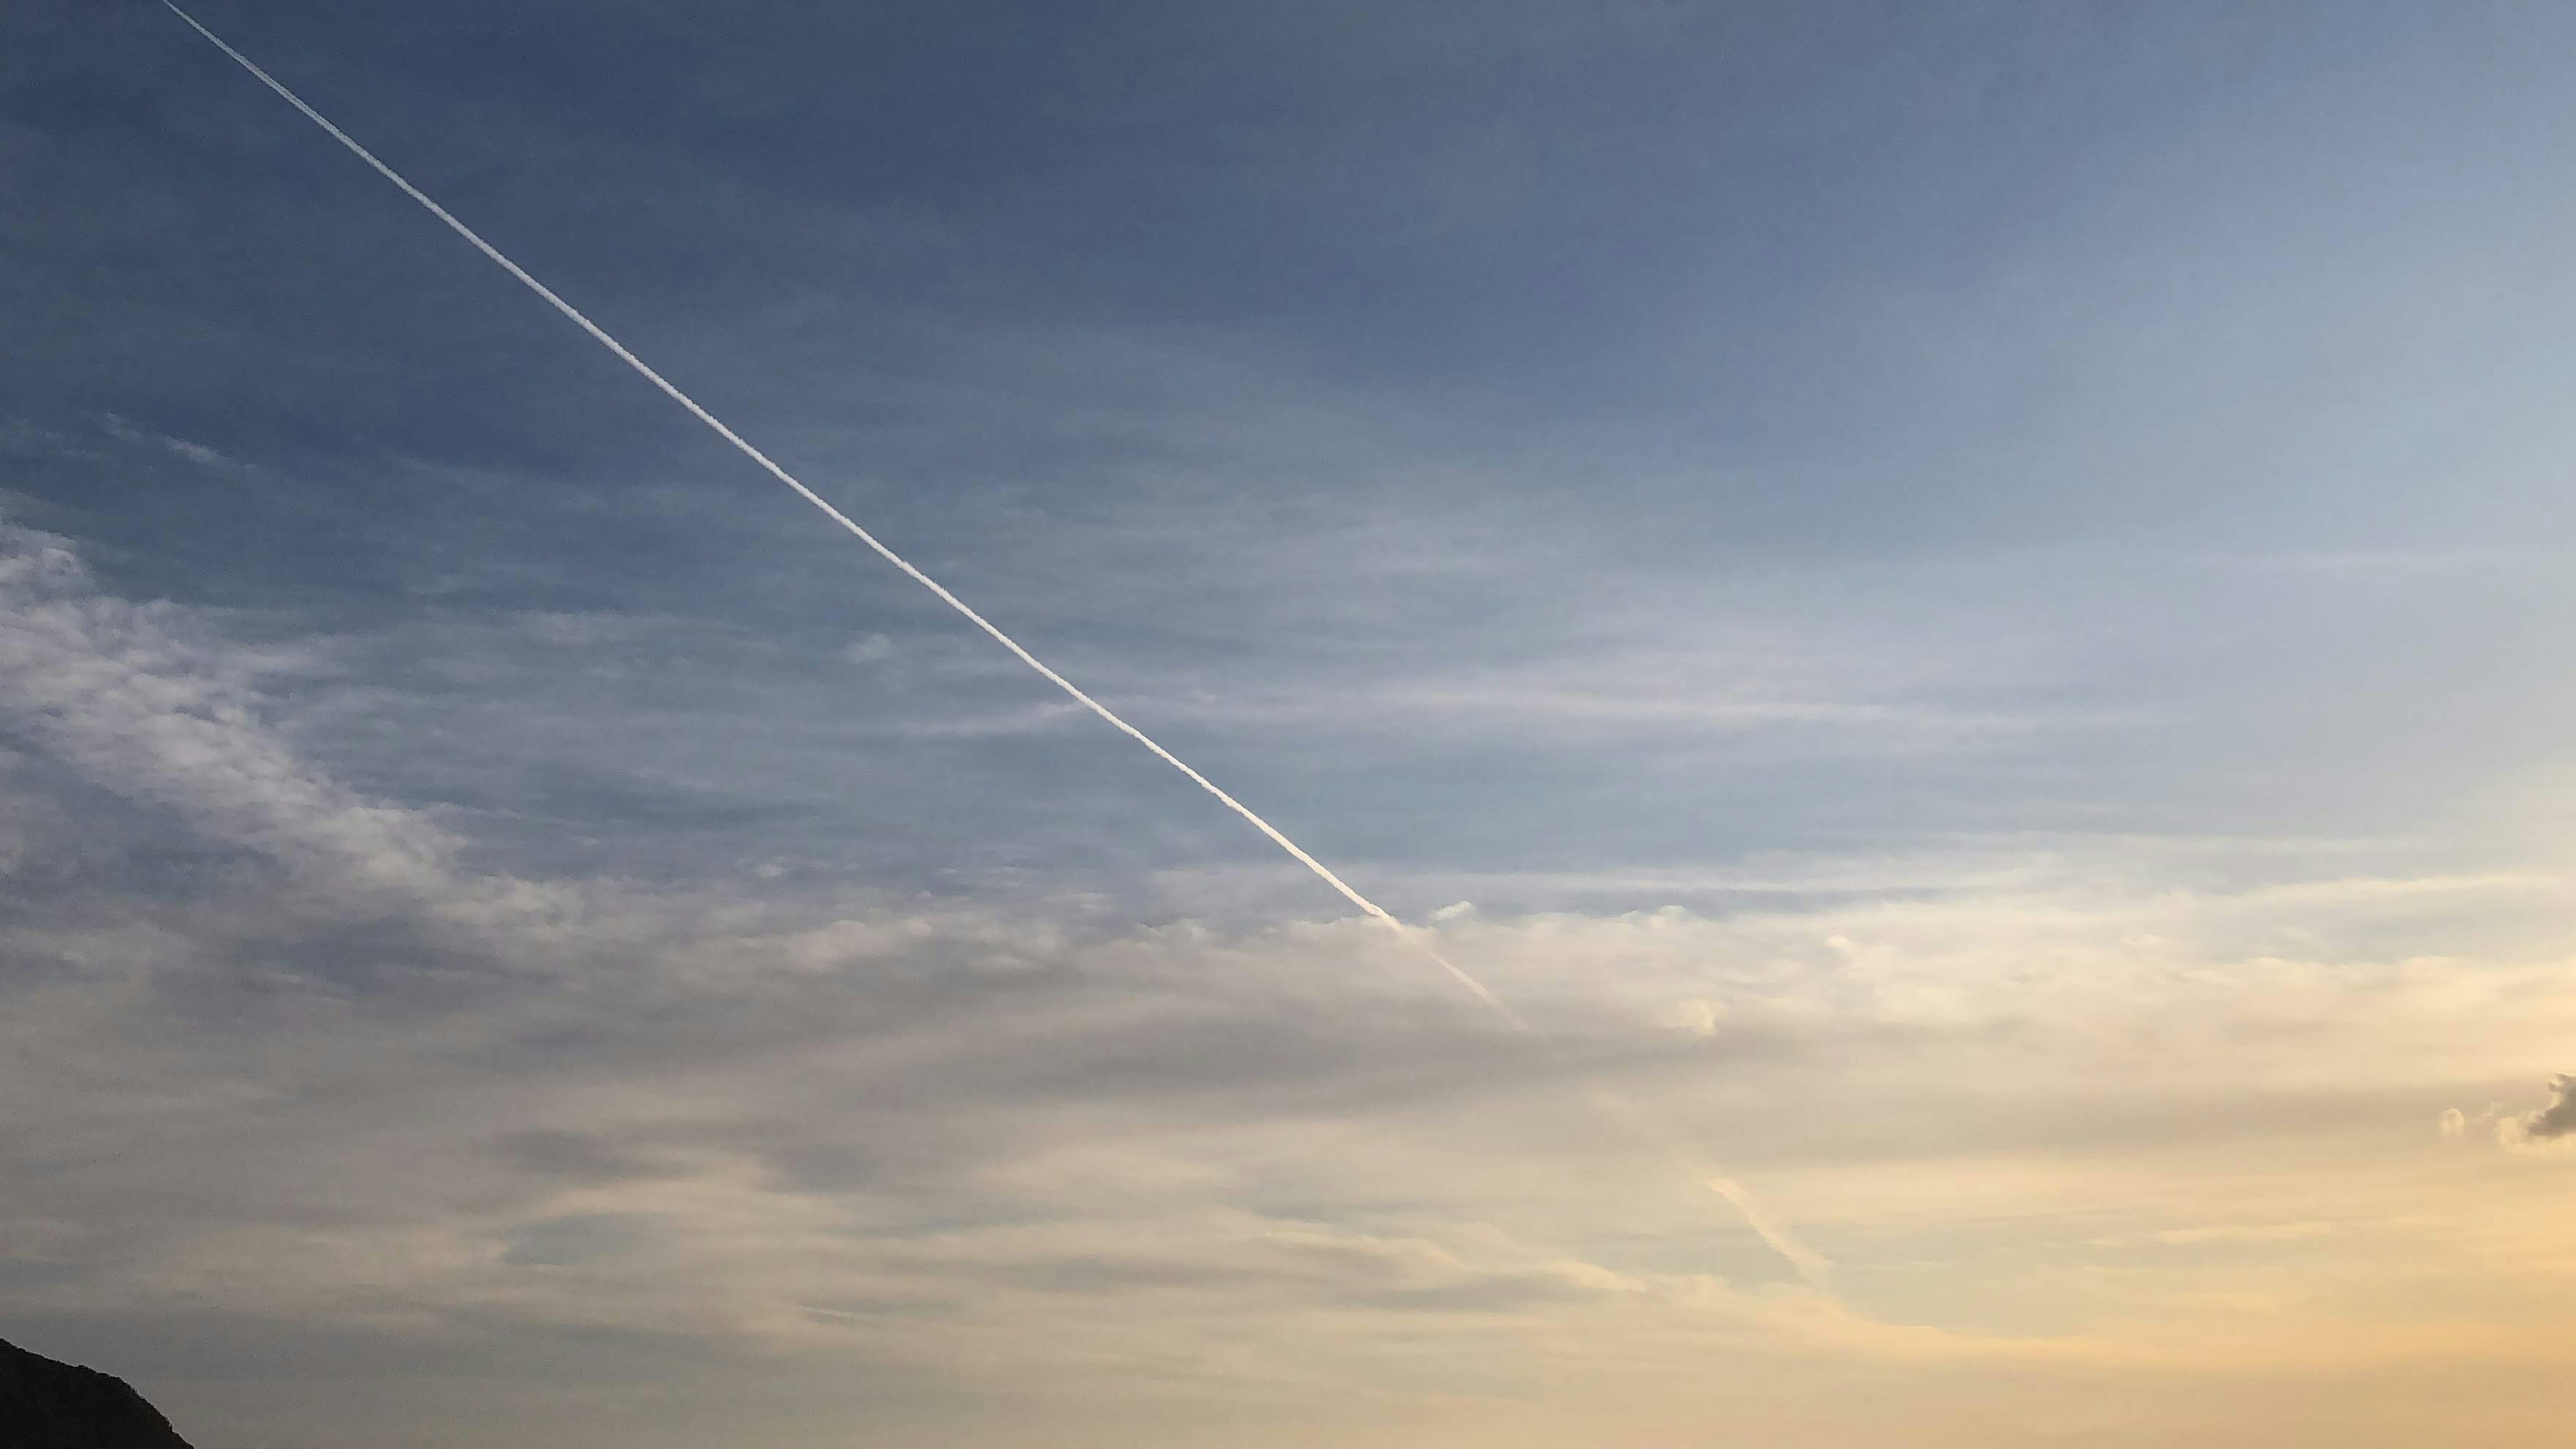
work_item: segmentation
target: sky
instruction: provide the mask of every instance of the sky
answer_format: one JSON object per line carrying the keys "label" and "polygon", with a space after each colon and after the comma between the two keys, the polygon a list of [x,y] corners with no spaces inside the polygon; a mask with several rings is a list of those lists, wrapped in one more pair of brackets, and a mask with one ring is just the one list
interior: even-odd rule
{"label": "sky", "polygon": [[0,1338],[131,1379],[202,1449],[1163,1446],[2381,1446],[2545,1442],[2569,1416],[2576,1168],[2575,628],[2576,10],[2544,4],[1154,3],[201,0],[194,13],[826,497],[1409,923],[1529,1023],[1525,1033],[753,467],[154,3],[29,0],[0,9],[0,1320]]}

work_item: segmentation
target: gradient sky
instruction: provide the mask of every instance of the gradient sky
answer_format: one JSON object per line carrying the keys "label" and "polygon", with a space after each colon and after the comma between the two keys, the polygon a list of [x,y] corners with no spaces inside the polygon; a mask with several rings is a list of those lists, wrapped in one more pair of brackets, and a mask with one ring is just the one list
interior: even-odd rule
{"label": "gradient sky", "polygon": [[[194,12],[863,523],[1410,921],[1541,1028],[1520,1037],[1173,772],[1098,724],[691,421],[153,3],[27,0],[0,26],[0,1337],[131,1378],[203,1449],[1134,1446],[2396,1446],[2546,1443],[2572,1416],[2576,1066],[2576,675],[2576,8],[2533,4],[890,3],[204,0]],[[1831,1270],[1802,1278],[1654,1136],[1707,1155]]]}

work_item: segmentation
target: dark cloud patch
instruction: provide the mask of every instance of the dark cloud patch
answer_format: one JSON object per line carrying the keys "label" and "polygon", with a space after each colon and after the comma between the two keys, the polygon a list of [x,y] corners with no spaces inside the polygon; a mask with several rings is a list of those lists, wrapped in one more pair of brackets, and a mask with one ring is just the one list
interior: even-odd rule
{"label": "dark cloud patch", "polygon": [[502,1135],[490,1145],[493,1158],[516,1170],[547,1178],[584,1182],[610,1182],[655,1177],[661,1170],[647,1157],[602,1134],[569,1130],[532,1130]]}
{"label": "dark cloud patch", "polygon": [[610,1261],[627,1253],[642,1243],[646,1229],[644,1221],[629,1214],[580,1214],[542,1220],[511,1231],[501,1261],[515,1265],[550,1267],[571,1267]]}
{"label": "dark cloud patch", "polygon": [[1162,1258],[1115,1259],[1096,1257],[1028,1261],[983,1265],[970,1275],[989,1283],[1023,1291],[1085,1297],[1101,1297],[1133,1292],[1206,1290],[1276,1281],[1277,1274],[1260,1269]]}
{"label": "dark cloud patch", "polygon": [[2529,1140],[2552,1140],[2576,1134],[2576,1075],[2562,1074],[2551,1078],[2553,1100],[2548,1106],[2511,1119],[2516,1135]]}

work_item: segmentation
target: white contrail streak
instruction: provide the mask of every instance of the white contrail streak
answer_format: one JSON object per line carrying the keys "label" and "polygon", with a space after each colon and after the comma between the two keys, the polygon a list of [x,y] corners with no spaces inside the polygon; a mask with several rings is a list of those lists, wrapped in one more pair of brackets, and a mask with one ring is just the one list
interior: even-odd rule
{"label": "white contrail streak", "polygon": [[[757,465],[934,595],[1087,710],[1135,741],[1241,817],[1334,890],[1428,958],[1517,1031],[1539,1036],[1527,1020],[1467,971],[1446,958],[1425,936],[1362,894],[1271,823],[1044,662],[976,610],[788,472],[551,289],[547,287],[289,89],[170,0],[162,1],[174,14],[312,122]],[[1740,1186],[1723,1177],[1711,1177],[1705,1183],[1736,1208],[1755,1232],[1820,1287],[1825,1262],[1772,1225]],[[1615,1114],[1635,1127],[1637,1115],[1621,1101]]]}
{"label": "white contrail streak", "polygon": [[1274,825],[1048,665],[947,588],[884,543],[759,450],[563,298],[543,284],[268,73],[169,0],[163,0],[168,9],[350,151],[751,460],[933,594],[1086,709],[1131,738],[1235,812],[1345,898],[1434,960],[1461,985],[1525,1031],[1528,1024],[1472,975],[1445,958],[1415,930],[1355,889]]}

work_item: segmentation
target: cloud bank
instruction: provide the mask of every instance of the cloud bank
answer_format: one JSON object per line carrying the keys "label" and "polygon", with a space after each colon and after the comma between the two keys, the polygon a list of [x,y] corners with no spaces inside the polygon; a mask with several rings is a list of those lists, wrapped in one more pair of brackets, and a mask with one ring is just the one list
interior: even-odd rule
{"label": "cloud bank", "polygon": [[[354,790],[302,756],[275,722],[333,654],[328,642],[245,648],[222,614],[107,595],[64,539],[17,529],[0,564],[0,701],[12,732],[12,909],[0,928],[10,1204],[0,1218],[14,1313],[48,1332],[135,1351],[216,1331],[305,1365],[366,1349],[351,1378],[399,1400],[413,1366],[469,1376],[499,1424],[529,1422],[476,1364],[503,1350],[607,1406],[573,1434],[661,1434],[646,1386],[677,1374],[717,1399],[759,1393],[822,1426],[854,1371],[933,1442],[967,1432],[959,1404],[1035,1400],[1140,1434],[1222,1403],[1327,1433],[1427,1412],[1459,1434],[1520,1375],[1550,1364],[1572,1404],[1798,1423],[1758,1382],[1869,1382],[1965,1436],[1984,1374],[2132,1385],[2140,1437],[2172,1426],[2142,1406],[2203,1374],[2485,1361],[2497,1343],[2439,1340],[2328,1284],[2403,1285],[2402,1263],[2463,1231],[2527,1243],[2556,1219],[2512,1181],[2433,1188],[2383,1130],[2442,1093],[2557,1049],[2576,1012],[2553,939],[2524,942],[2524,963],[2374,957],[2351,947],[2400,914],[2518,911],[2566,889],[2550,876],[2325,878],[2256,892],[2101,888],[2098,865],[1953,872],[1949,889],[1851,887],[1798,909],[1444,914],[1441,938],[1547,1021],[1561,1049],[1543,1052],[1399,960],[1366,922],[1142,926],[1073,901],[976,902],[803,884],[524,877],[471,864],[472,839],[416,808]],[[1604,1137],[1586,1099],[1607,1087],[1721,1154],[1838,1267],[1836,1299],[1803,1288],[1656,1152]],[[2002,1318],[1933,1307],[1926,1275],[1955,1282],[2025,1295]],[[171,1397],[221,1425],[232,1365]],[[2561,1132],[2561,1102],[2516,1122],[2534,1140]],[[1708,1361],[1749,1366],[1711,1387]]]}

